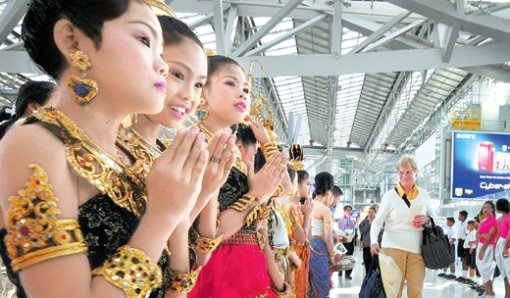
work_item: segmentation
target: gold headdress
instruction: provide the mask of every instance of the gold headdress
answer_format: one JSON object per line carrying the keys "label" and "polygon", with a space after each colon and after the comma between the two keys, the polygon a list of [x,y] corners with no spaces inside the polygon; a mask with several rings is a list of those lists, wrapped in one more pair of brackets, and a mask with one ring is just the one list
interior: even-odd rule
{"label": "gold headdress", "polygon": [[204,48],[204,52],[207,58],[208,57],[217,55],[215,51],[211,49],[207,48]]}
{"label": "gold headdress", "polygon": [[[267,132],[271,142],[277,142],[277,136],[274,131],[275,117],[273,112],[269,101],[261,91],[260,93],[260,86],[252,86],[251,97],[252,98],[250,110],[249,121],[262,124]],[[255,63],[258,63],[262,71],[265,72],[263,67],[258,60],[252,60],[248,73],[248,80],[253,83],[252,73],[252,69]]]}
{"label": "gold headdress", "polygon": [[160,15],[164,15],[169,16],[174,18],[178,18],[175,12],[171,7],[166,4],[164,0],[143,0],[150,6],[151,6],[155,14],[159,16]]}
{"label": "gold headdress", "polygon": [[304,166],[303,162],[304,158],[303,149],[301,145],[297,144],[292,144],[290,148],[289,149],[289,154],[290,162],[294,167],[296,171],[304,170]]}

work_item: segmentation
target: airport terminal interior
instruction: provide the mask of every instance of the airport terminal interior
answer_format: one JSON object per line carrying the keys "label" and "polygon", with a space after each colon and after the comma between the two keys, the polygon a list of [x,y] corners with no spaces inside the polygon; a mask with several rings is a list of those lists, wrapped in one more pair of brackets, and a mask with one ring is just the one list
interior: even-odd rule
{"label": "airport terminal interior", "polygon": [[[385,206],[382,197],[390,192],[401,194],[396,186],[402,181],[401,157],[411,155],[417,186],[429,193],[428,208],[435,213],[435,223],[443,228],[447,239],[455,244],[450,268],[445,275],[442,269],[426,269],[421,297],[505,297],[505,272],[491,275],[493,290],[484,287],[485,278],[473,276],[463,266],[467,257],[458,254],[459,239],[467,241],[466,225],[483,213],[484,202],[510,198],[510,1],[494,0],[166,0],[172,17],[179,19],[192,29],[209,55],[229,56],[245,68],[250,87],[251,121],[261,123],[284,153],[299,146],[301,170],[308,172],[312,191],[320,187],[313,180],[319,173],[330,172],[342,193],[337,202],[330,204],[334,242],[352,245],[354,250],[343,255],[353,255],[353,273],[332,265],[328,293],[312,291],[314,284],[307,287],[308,297],[359,297],[366,274],[361,226],[373,206]],[[0,107],[4,113],[14,115],[20,87],[29,81],[56,81],[33,62],[23,43],[22,23],[32,0],[0,0]],[[1,297],[17,297],[12,285],[3,277]],[[164,129],[160,136],[170,143],[176,134],[176,129]],[[181,126],[191,127],[201,120],[201,116],[190,115]],[[413,298],[406,281],[401,296]],[[344,231],[342,221],[352,222],[353,226]],[[414,198],[403,188],[403,196]],[[283,297],[304,297],[293,293]],[[497,214],[497,221],[506,215]],[[462,220],[462,210],[468,213]],[[310,277],[310,284],[318,277]]]}

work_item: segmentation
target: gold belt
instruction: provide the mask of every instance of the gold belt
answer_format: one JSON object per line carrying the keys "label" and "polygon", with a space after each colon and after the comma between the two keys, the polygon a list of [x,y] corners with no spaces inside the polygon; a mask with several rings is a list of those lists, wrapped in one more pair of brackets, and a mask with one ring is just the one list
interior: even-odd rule
{"label": "gold belt", "polygon": [[242,244],[249,245],[255,245],[259,246],[259,240],[256,232],[248,233],[243,233],[237,232],[234,234],[228,239],[222,242],[222,244],[239,245],[244,245]]}
{"label": "gold belt", "polygon": [[290,246],[286,248],[277,248],[273,249],[274,256],[276,261],[279,261],[288,256],[292,251],[292,250]]}

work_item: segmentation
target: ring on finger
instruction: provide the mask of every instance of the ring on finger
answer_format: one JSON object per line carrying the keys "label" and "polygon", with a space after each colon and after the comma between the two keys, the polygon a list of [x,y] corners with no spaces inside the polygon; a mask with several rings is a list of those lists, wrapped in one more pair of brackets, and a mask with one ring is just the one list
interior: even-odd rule
{"label": "ring on finger", "polygon": [[220,164],[219,163],[221,162],[221,158],[215,156],[211,156],[210,161],[216,163]]}

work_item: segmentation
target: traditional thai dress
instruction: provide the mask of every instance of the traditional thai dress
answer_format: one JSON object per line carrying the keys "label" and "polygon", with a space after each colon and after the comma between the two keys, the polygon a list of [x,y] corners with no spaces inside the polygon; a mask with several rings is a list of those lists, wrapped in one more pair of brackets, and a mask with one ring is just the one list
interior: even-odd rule
{"label": "traditional thai dress", "polygon": [[329,260],[330,260],[326,245],[324,241],[324,225],[323,221],[312,217],[311,228],[312,226],[312,237],[310,251],[311,249],[310,262],[310,289],[308,297],[321,298],[329,297],[329,293],[331,284],[330,279],[330,271]]}
{"label": "traditional thai dress", "polygon": [[[256,230],[256,222],[244,226],[237,232],[229,238],[224,240],[213,253],[208,263],[204,266],[193,290],[188,294],[188,298],[228,298],[277,297],[272,289],[265,256],[260,247],[261,243]],[[231,170],[226,182],[220,189],[218,199],[220,212],[224,211],[243,197],[249,191],[246,166],[240,158],[240,152],[237,151],[237,158],[234,166]],[[212,134],[204,127],[199,125],[208,140]]]}
{"label": "traditional thai dress", "polygon": [[[90,266],[92,270],[100,266],[115,253],[118,248],[127,244],[137,227],[145,211],[147,200],[143,176],[133,175],[127,173],[143,173],[142,169],[126,168],[96,145],[77,127],[75,123],[61,112],[48,108],[43,108],[34,113],[32,117],[28,118],[25,124],[37,124],[47,129],[64,143],[66,150],[66,156],[69,166],[78,175],[97,188],[100,193],[79,206],[78,219],[79,227],[86,246],[83,252],[87,254]],[[5,228],[0,231],[0,255],[7,269],[8,276],[17,288],[17,297],[26,297],[18,273],[14,271],[8,251],[12,247],[8,237],[12,236]],[[151,293],[150,297],[163,297],[170,285],[168,261],[168,254],[164,251],[158,263],[163,273],[163,285]],[[40,166],[35,174],[44,179],[48,178]],[[30,231],[20,226],[20,233],[37,233],[37,229]]]}
{"label": "traditional thai dress", "polygon": [[292,252],[292,248],[290,245],[289,235],[287,225],[288,217],[284,208],[273,200],[272,207],[272,212],[270,215],[268,224],[270,239],[269,239],[274,256],[279,268],[281,277],[290,285],[292,284],[292,271],[288,257]]}
{"label": "traditional thai dress", "polygon": [[301,210],[298,207],[297,212],[291,212],[290,217],[292,224],[291,228],[292,232],[290,235],[292,249],[293,249],[302,261],[301,267],[293,270],[294,280],[291,286],[292,290],[291,297],[302,298],[307,297],[309,286],[309,274],[310,244],[308,241],[304,242],[298,242],[293,232],[294,228],[298,227],[302,227],[304,224],[304,216]]}

